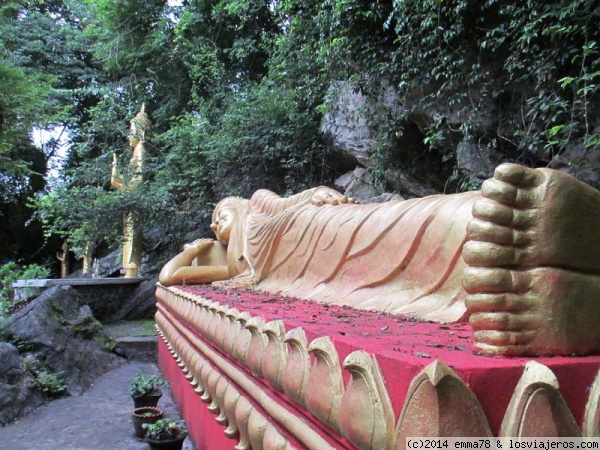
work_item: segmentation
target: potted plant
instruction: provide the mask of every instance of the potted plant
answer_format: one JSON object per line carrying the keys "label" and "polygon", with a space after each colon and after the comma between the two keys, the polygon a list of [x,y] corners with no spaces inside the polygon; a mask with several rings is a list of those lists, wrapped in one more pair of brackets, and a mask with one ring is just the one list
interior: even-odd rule
{"label": "potted plant", "polygon": [[168,382],[160,375],[147,375],[140,371],[139,371],[132,380],[129,390],[129,394],[131,395],[134,402],[134,407],[137,408],[146,406],[153,407],[157,405],[159,400],[162,395],[161,386],[168,386]]}
{"label": "potted plant", "polygon": [[131,417],[135,430],[136,437],[140,438],[144,438],[145,431],[142,425],[145,424],[152,424],[162,418],[164,414],[162,410],[158,408],[154,407],[141,407],[133,410]]}
{"label": "potted plant", "polygon": [[152,424],[144,424],[143,428],[145,431],[145,440],[149,445],[152,450],[181,450],[183,446],[183,443],[188,434],[186,422],[182,420],[172,419],[161,419]]}

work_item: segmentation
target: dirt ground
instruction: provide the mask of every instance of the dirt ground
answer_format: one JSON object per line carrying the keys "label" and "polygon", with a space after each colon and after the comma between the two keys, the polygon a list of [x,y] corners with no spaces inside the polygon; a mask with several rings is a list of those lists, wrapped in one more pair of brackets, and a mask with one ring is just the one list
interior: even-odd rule
{"label": "dirt ground", "polygon": [[[49,402],[36,410],[25,418],[0,428],[0,450],[144,450],[149,448],[146,443],[136,438],[130,416],[133,406],[132,400],[127,392],[131,379],[139,371],[150,374],[159,373],[155,363],[132,361],[125,365],[109,372],[97,380],[95,384],[79,397],[66,397]],[[165,417],[181,417],[167,389],[163,389],[163,394],[158,406],[165,411]],[[196,450],[188,437],[184,444],[183,450]]]}

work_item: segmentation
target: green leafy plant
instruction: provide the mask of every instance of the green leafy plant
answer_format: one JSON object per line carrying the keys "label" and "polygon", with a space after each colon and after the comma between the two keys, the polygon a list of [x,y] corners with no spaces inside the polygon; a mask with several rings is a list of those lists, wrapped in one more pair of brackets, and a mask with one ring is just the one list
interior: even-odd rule
{"label": "green leafy plant", "polygon": [[41,265],[33,264],[26,266],[20,266],[14,262],[9,262],[0,266],[0,319],[8,314],[14,307],[14,290],[11,284],[20,279],[41,279],[49,277],[50,271]]}
{"label": "green leafy plant", "polygon": [[38,389],[45,393],[48,397],[53,398],[59,397],[66,391],[67,387],[61,377],[61,373],[56,373],[45,370],[41,370],[35,373],[35,377],[29,384],[30,386]]}
{"label": "green leafy plant", "polygon": [[168,386],[169,384],[161,375],[147,375],[140,371],[139,371],[132,380],[129,389],[129,394],[135,397],[156,393],[163,386]]}
{"label": "green leafy plant", "polygon": [[145,432],[146,439],[153,440],[166,440],[177,439],[186,437],[188,433],[186,421],[169,418],[165,419],[161,419],[153,424],[144,424],[142,425]]}
{"label": "green leafy plant", "polygon": [[56,397],[62,395],[66,389],[66,386],[63,381],[59,373],[52,373],[42,372],[38,377],[36,381],[40,389],[44,392],[50,397]]}

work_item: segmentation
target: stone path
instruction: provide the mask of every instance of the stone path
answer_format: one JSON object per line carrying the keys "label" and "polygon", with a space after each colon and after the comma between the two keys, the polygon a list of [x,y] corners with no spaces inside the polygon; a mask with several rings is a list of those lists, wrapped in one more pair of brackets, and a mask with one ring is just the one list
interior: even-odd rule
{"label": "stone path", "polygon": [[[133,406],[132,400],[127,392],[131,379],[139,371],[150,374],[159,373],[155,363],[133,361],[121,367],[113,370],[98,379],[92,387],[79,397],[65,397],[45,404],[26,417],[12,424],[0,428],[0,449],[13,450],[145,450],[149,448],[146,443],[136,439],[130,417]],[[167,389],[163,389],[164,394],[158,406],[165,411],[165,417],[180,417],[177,409]],[[183,450],[196,450],[188,437],[184,444]]]}

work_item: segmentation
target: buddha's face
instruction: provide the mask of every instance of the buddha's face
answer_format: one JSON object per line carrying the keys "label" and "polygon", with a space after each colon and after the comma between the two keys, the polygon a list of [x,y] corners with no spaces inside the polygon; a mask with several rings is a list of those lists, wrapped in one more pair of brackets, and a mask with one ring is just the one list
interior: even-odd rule
{"label": "buddha's face", "polygon": [[141,137],[143,131],[140,127],[135,121],[136,120],[132,120],[130,123],[130,132],[128,136],[129,143],[132,148],[135,148],[140,141],[140,135]]}
{"label": "buddha's face", "polygon": [[215,213],[215,217],[214,221],[210,226],[219,241],[225,245],[229,243],[232,230],[238,215],[238,210],[233,204],[227,203],[223,203]]}
{"label": "buddha's face", "polygon": [[139,138],[134,135],[130,135],[128,136],[129,144],[132,148],[134,148],[139,144],[140,140]]}

